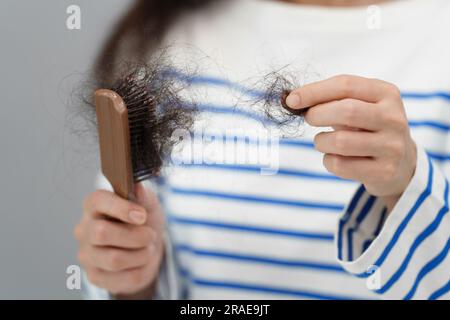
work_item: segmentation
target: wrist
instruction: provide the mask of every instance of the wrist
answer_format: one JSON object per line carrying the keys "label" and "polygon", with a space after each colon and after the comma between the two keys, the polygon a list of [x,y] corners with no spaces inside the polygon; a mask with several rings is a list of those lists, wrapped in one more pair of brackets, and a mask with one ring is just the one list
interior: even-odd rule
{"label": "wrist", "polygon": [[409,154],[410,155],[406,158],[410,160],[405,161],[407,168],[404,177],[405,177],[399,192],[390,195],[380,196],[384,203],[387,209],[387,212],[390,213],[393,209],[400,198],[410,183],[415,173],[416,168],[417,164],[417,148],[415,142],[411,139],[411,145]]}
{"label": "wrist", "polygon": [[401,196],[401,194],[397,195],[382,196],[380,197],[384,203],[387,209],[387,213],[389,214],[393,209],[400,198]]}

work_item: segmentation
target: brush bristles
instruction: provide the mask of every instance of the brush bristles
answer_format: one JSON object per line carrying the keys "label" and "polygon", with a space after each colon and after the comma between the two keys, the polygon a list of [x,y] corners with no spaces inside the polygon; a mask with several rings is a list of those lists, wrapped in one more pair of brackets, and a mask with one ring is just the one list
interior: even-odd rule
{"label": "brush bristles", "polygon": [[[128,118],[130,134],[130,141],[133,171],[133,177],[136,182],[141,181],[158,174],[159,169],[162,165],[162,160],[156,152],[152,137],[151,128],[155,126],[156,116],[155,112],[156,108],[156,100],[154,96],[150,95],[147,89],[148,85],[144,79],[132,74],[124,78],[113,90],[119,94],[124,101],[128,111]],[[149,158],[148,155],[149,152],[153,152],[153,156]],[[149,146],[152,150],[148,150]]]}
{"label": "brush bristles", "polygon": [[130,134],[130,141],[134,181],[137,182],[158,176],[164,160],[170,153],[173,146],[178,142],[172,135],[176,129],[190,129],[193,123],[196,109],[192,104],[188,104],[179,97],[180,88],[176,87],[175,83],[164,77],[163,70],[159,68],[155,69],[148,66],[140,66],[133,69],[129,74],[118,81],[111,89],[122,97],[127,108]]}

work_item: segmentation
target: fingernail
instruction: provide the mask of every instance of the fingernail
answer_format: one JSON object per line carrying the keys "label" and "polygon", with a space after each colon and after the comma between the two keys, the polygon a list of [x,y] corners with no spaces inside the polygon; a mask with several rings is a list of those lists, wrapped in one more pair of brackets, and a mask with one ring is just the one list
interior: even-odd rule
{"label": "fingernail", "polygon": [[290,93],[286,99],[286,104],[291,108],[296,108],[300,107],[300,103],[301,103],[300,97],[296,94],[295,93]]}
{"label": "fingernail", "polygon": [[129,216],[132,222],[139,224],[140,224],[144,223],[146,218],[144,213],[140,211],[139,211],[134,210],[129,212]]}

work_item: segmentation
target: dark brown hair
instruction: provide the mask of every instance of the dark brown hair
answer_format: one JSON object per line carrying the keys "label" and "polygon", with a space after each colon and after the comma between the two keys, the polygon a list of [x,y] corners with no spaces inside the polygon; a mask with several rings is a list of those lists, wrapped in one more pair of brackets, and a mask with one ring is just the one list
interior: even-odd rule
{"label": "dark brown hair", "polygon": [[104,82],[115,74],[115,67],[121,58],[130,61],[144,61],[147,55],[151,53],[161,42],[167,32],[175,22],[185,14],[198,10],[221,0],[135,0],[127,13],[123,16],[107,39],[105,44],[98,57],[94,68],[96,76],[100,82]]}

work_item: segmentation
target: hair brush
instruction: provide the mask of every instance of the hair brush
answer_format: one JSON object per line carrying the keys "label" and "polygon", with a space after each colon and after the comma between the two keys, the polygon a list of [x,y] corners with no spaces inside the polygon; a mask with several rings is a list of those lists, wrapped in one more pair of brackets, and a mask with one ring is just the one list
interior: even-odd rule
{"label": "hair brush", "polygon": [[[99,85],[104,88],[96,90],[94,94],[94,101],[96,110],[102,172],[112,186],[115,193],[126,199],[134,199],[134,183],[147,179],[158,176],[164,160],[170,153],[174,145],[180,141],[172,134],[178,129],[191,130],[197,110],[195,103],[189,103],[180,97],[180,92],[184,89],[179,81],[170,76],[167,70],[175,70],[159,61],[152,65],[143,64],[125,65],[126,72],[119,72],[118,80],[111,85]],[[277,72],[272,72],[263,78],[262,96],[251,104],[262,103],[263,112],[273,124],[288,136],[296,136],[301,128],[303,123],[304,110],[293,110],[286,105],[285,100],[290,91],[288,88],[295,87],[289,79]]]}
{"label": "hair brush", "polygon": [[177,129],[185,129],[189,130],[193,122],[195,107],[187,104],[178,96],[180,89],[175,87],[174,83],[164,77],[157,69],[153,69],[146,66],[138,66],[117,81],[111,88],[95,90],[94,99],[96,111],[102,173],[112,185],[114,192],[123,198],[134,199],[134,184],[158,175],[163,164],[164,158],[170,153],[172,148],[178,141],[172,134]]}

